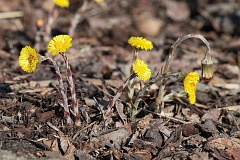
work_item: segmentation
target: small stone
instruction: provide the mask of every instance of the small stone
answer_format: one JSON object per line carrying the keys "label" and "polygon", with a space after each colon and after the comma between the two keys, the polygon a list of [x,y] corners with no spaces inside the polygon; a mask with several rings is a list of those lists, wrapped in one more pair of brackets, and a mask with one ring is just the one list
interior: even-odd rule
{"label": "small stone", "polygon": [[135,25],[138,31],[145,35],[146,36],[157,36],[159,33],[164,23],[159,19],[152,17],[147,17],[141,16],[136,19],[135,20]]}

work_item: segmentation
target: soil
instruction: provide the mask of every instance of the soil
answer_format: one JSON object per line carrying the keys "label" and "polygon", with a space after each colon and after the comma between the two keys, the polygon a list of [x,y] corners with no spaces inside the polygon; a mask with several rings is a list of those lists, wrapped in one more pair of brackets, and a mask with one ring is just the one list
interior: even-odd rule
{"label": "soil", "polygon": [[[196,160],[217,159],[240,159],[240,54],[239,50],[240,46],[240,14],[239,9],[240,5],[239,1],[209,0],[185,0],[181,1],[173,0],[166,1],[154,0],[106,0],[99,2],[92,0],[70,0],[70,6],[66,8],[55,7],[52,0],[7,0],[0,2],[0,122],[0,159],[100,159],[127,159],[131,160],[160,159],[192,159]],[[129,116],[128,89],[125,88],[113,107],[111,115],[105,119],[103,115],[107,112],[109,102],[130,75],[130,71],[134,49],[127,41],[132,36],[140,36],[152,41],[154,48],[149,51],[140,51],[139,58],[144,60],[152,70],[152,79],[157,75],[161,75],[171,47],[179,37],[187,34],[200,34],[207,39],[211,48],[210,56],[213,62],[213,77],[208,81],[200,80],[197,86],[196,94],[197,100],[195,104],[190,105],[187,98],[174,98],[161,104],[160,111],[156,112],[151,108],[155,103],[160,85],[160,80],[148,87],[139,106],[142,110],[135,119]],[[45,61],[37,65],[37,69],[31,74],[24,72],[20,67],[18,61],[19,54],[22,48],[27,45],[34,47],[41,56],[51,56],[47,51],[47,44],[52,37],[65,33],[72,37],[72,46],[66,53],[72,70],[76,89],[76,94],[79,106],[81,123],[80,127],[67,123],[64,117],[64,110],[58,102],[62,98],[58,91],[58,77],[52,64]],[[184,40],[176,49],[174,56],[169,68],[169,72],[190,72],[195,71],[201,74],[201,60],[205,57],[206,47],[203,42],[195,38]],[[183,83],[170,76],[166,83],[165,94],[178,93],[183,90]],[[67,73],[65,64],[61,56],[58,55],[54,57],[60,69],[66,86],[66,79]],[[135,94],[148,83],[138,80],[134,86]],[[68,89],[70,109],[72,103],[70,93]],[[71,119],[75,118],[71,111]]]}

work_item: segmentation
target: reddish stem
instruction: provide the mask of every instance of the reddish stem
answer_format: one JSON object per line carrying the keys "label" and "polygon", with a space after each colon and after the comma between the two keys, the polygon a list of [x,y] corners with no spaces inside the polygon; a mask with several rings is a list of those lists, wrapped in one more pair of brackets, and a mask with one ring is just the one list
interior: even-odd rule
{"label": "reddish stem", "polygon": [[80,116],[78,102],[76,96],[75,88],[75,84],[73,80],[72,73],[69,63],[68,59],[65,53],[62,54],[62,55],[66,65],[67,69],[67,79],[69,87],[71,92],[71,96],[72,102],[73,110],[75,117],[75,124],[78,128],[81,124],[81,121]]}
{"label": "reddish stem", "polygon": [[135,77],[135,74],[132,74],[122,85],[118,90],[116,94],[112,99],[107,107],[107,110],[105,114],[103,114],[103,119],[106,119],[110,117],[112,112],[112,109],[115,103],[120,96],[121,96],[124,89],[127,85],[131,79]]}
{"label": "reddish stem", "polygon": [[62,101],[57,102],[64,108],[64,116],[66,119],[68,124],[71,124],[72,122],[71,118],[70,117],[70,113],[69,109],[67,96],[67,92],[64,86],[61,74],[58,66],[54,60],[52,58],[48,57],[41,57],[43,58],[42,61],[46,60],[50,61],[53,65],[55,69],[55,71],[57,75],[59,84],[58,89],[61,94],[62,98]]}

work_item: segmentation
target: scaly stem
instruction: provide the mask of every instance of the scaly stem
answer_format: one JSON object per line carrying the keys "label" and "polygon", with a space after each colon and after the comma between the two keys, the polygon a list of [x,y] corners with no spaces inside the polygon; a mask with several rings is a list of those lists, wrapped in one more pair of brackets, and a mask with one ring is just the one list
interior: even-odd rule
{"label": "scaly stem", "polygon": [[[133,112],[136,113],[135,111],[137,110],[137,106],[134,106],[133,102],[134,90],[135,81],[135,77],[133,78],[129,81],[128,88],[128,105],[131,109],[131,116]],[[132,57],[132,61],[130,69],[130,74],[133,74],[133,67],[134,63],[138,57],[139,50],[136,48],[135,47],[134,52]]]}
{"label": "scaly stem", "polygon": [[45,57],[41,56],[42,61],[48,60],[49,61],[53,64],[56,73],[58,78],[59,86],[57,87],[59,91],[60,92],[62,97],[62,101],[58,101],[58,102],[64,109],[64,116],[66,119],[68,124],[71,124],[72,122],[71,118],[70,117],[70,112],[68,104],[67,92],[64,86],[61,74],[58,66],[55,61],[51,58],[49,57]]}
{"label": "scaly stem", "polygon": [[124,89],[128,84],[130,80],[134,78],[135,76],[135,74],[131,74],[130,76],[123,84],[118,90],[116,94],[109,103],[108,107],[107,105],[107,110],[105,114],[103,114],[103,119],[106,119],[110,117],[112,112],[112,109],[115,103],[120,96],[121,96]]}
{"label": "scaly stem", "polygon": [[75,88],[75,84],[73,80],[72,73],[69,63],[68,59],[65,53],[60,54],[62,55],[66,65],[67,69],[67,79],[68,83],[71,93],[71,97],[73,109],[74,114],[75,118],[75,124],[78,128],[81,124],[81,123],[79,111],[78,102],[76,96]]}
{"label": "scaly stem", "polygon": [[57,10],[56,6],[54,6],[49,16],[48,17],[48,21],[46,25],[46,35],[48,40],[51,35],[52,26],[54,22],[57,18],[59,13],[58,8]]}
{"label": "scaly stem", "polygon": [[206,58],[210,52],[210,46],[208,42],[202,35],[198,34],[190,34],[183,36],[179,37],[177,41],[171,46],[168,58],[166,62],[164,67],[163,74],[167,73],[171,62],[174,56],[174,53],[178,45],[184,41],[185,40],[191,38],[197,38],[201,40],[206,46],[207,47],[207,51],[205,55]]}
{"label": "scaly stem", "polygon": [[[131,79],[129,82],[128,89],[129,91],[128,90],[128,95],[129,101],[133,101],[132,100],[134,93],[135,78]],[[135,48],[132,58],[132,63],[130,69],[130,76],[133,72],[133,66],[135,61],[138,57],[138,53],[139,53],[138,49]]]}
{"label": "scaly stem", "polygon": [[84,0],[83,5],[79,7],[74,16],[74,17],[71,21],[71,25],[69,29],[68,34],[71,38],[72,37],[74,36],[75,29],[76,31],[77,26],[79,23],[81,19],[84,12],[86,11],[88,2],[85,0]]}

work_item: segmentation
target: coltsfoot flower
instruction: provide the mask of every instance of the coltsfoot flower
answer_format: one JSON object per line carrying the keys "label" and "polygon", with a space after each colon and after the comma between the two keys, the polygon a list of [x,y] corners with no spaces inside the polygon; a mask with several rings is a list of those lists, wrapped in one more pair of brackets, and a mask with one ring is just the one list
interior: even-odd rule
{"label": "coltsfoot flower", "polygon": [[104,1],[105,0],[95,0],[95,2],[100,3]]}
{"label": "coltsfoot flower", "polygon": [[146,63],[142,60],[138,59],[136,59],[134,64],[133,66],[133,70],[134,72],[141,80],[145,81],[149,79],[151,75],[151,71],[148,67]]}
{"label": "coltsfoot flower", "polygon": [[134,47],[138,49],[147,50],[152,50],[153,46],[152,42],[142,37],[131,37],[128,39],[128,43]]}
{"label": "coltsfoot flower", "polygon": [[66,52],[72,45],[71,40],[72,42],[72,38],[68,35],[60,35],[56,36],[53,38],[52,39],[49,43],[48,46],[48,52],[51,53],[54,57],[57,54]]}
{"label": "coltsfoot flower", "polygon": [[36,68],[36,66],[38,62],[38,58],[37,53],[35,49],[29,46],[27,46],[23,48],[22,49],[20,53],[19,60],[19,64],[22,69],[26,72],[30,72],[29,73],[33,72]]}
{"label": "coltsfoot flower", "polygon": [[62,7],[69,7],[69,1],[67,0],[54,0],[54,3],[59,6]]}
{"label": "coltsfoot flower", "polygon": [[200,78],[199,77],[198,73],[196,72],[190,72],[184,79],[184,89],[186,93],[187,91],[189,98],[188,96],[189,102],[190,104],[194,104],[196,101],[196,93],[195,95],[196,90],[196,86]]}

